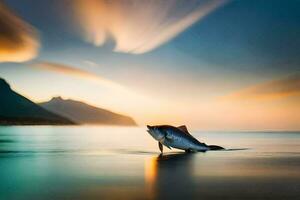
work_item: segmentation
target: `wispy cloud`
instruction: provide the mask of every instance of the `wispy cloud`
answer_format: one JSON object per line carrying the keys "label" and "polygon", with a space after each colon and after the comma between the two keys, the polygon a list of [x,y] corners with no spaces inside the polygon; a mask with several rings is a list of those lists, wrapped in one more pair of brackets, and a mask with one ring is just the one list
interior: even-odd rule
{"label": "wispy cloud", "polygon": [[36,32],[32,26],[31,26],[19,17],[12,12],[7,6],[0,2],[0,62],[22,62],[30,60],[36,57],[38,53],[39,45],[38,37]]}
{"label": "wispy cloud", "polygon": [[128,0],[118,1],[96,0],[85,1],[83,0],[75,0],[73,5],[75,18],[82,28],[82,32],[87,40],[97,46],[101,46],[110,38],[115,41],[115,47],[114,51],[137,54],[141,54],[152,50],[172,39],[196,22],[226,2],[226,0],[166,0],[162,1],[152,0]]}
{"label": "wispy cloud", "polygon": [[293,96],[298,95],[300,95],[300,74],[296,74],[280,79],[271,81],[263,83],[235,92],[231,94],[226,97],[228,99],[238,99],[236,100],[243,99],[253,100],[268,99],[274,99]]}
{"label": "wispy cloud", "polygon": [[99,66],[96,62],[89,60],[84,60],[83,63],[91,67],[99,67]]}
{"label": "wispy cloud", "polygon": [[29,64],[29,66],[42,70],[44,70],[69,76],[75,77],[99,83],[105,85],[103,86],[116,87],[121,88],[121,86],[114,82],[97,75],[93,73],[76,67],[58,63],[42,61],[38,62],[34,62]]}
{"label": "wispy cloud", "polygon": [[37,69],[41,70],[55,73],[84,80],[90,81],[99,85],[100,86],[105,87],[116,92],[118,92],[121,94],[136,95],[136,93],[128,88],[122,85],[117,82],[111,80],[104,77],[80,68],[64,64],[51,62],[43,61],[37,61],[33,62],[27,63],[28,66]]}

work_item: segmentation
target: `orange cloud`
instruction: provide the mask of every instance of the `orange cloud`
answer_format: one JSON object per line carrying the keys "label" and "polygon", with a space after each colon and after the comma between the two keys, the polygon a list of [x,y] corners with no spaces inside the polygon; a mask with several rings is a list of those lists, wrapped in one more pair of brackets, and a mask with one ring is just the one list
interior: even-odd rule
{"label": "orange cloud", "polygon": [[263,83],[250,87],[234,93],[224,98],[233,99],[238,99],[236,100],[243,99],[255,100],[268,99],[277,99],[285,97],[296,96],[300,95],[300,74],[295,74],[284,78]]}
{"label": "orange cloud", "polygon": [[191,0],[187,1],[179,0],[166,0],[162,1],[140,0],[109,1],[103,0],[91,0],[87,2],[83,0],[75,0],[73,5],[76,22],[80,24],[83,34],[87,40],[97,46],[102,46],[110,37],[116,42],[114,51],[138,54],[146,53],[156,48],[170,40],[204,17],[218,7],[226,2],[226,0],[207,0],[199,1]]}
{"label": "orange cloud", "polygon": [[137,95],[136,93],[124,86],[119,84],[118,83],[105,78],[88,71],[84,70],[71,66],[63,64],[56,63],[50,62],[41,61],[39,62],[34,62],[29,64],[29,66],[38,69],[51,72],[58,73],[64,75],[73,77],[86,80],[91,81],[105,87],[113,90],[114,91],[118,91],[120,95],[121,94],[132,95],[133,97]]}
{"label": "orange cloud", "polygon": [[38,53],[39,45],[38,37],[36,32],[34,28],[17,16],[8,8],[4,4],[0,2],[0,62],[22,62],[30,60],[36,57]]}
{"label": "orange cloud", "polygon": [[56,63],[50,62],[40,61],[42,62],[37,62],[30,64],[30,66],[38,69],[55,72],[56,73],[64,74],[64,75],[76,77],[78,78],[87,80],[104,84],[105,85],[111,87],[122,87],[118,85],[118,84],[94,74],[94,73],[89,72],[75,67],[63,64]]}

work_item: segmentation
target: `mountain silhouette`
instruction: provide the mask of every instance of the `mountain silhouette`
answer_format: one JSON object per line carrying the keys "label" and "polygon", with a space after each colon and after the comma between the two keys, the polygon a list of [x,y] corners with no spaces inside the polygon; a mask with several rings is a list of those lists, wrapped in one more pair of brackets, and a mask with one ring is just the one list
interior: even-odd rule
{"label": "mountain silhouette", "polygon": [[88,104],[70,99],[65,100],[60,97],[53,97],[50,101],[41,103],[39,105],[48,110],[52,112],[65,117],[77,123],[82,124],[93,124],[114,125],[135,126],[136,124],[134,120],[130,117],[112,112],[108,110],[89,105]]}
{"label": "mountain silhouette", "polygon": [[45,109],[38,105],[21,95],[13,91],[8,83],[4,79],[0,78],[0,125],[53,125],[60,124],[58,125],[76,124],[70,120],[66,118],[53,113]]}

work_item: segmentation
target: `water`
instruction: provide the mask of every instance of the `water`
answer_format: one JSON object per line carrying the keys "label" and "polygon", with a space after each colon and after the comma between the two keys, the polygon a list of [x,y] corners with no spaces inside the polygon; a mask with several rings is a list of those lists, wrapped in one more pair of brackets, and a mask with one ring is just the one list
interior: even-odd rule
{"label": "water", "polygon": [[204,153],[186,154],[178,150],[168,151],[160,157],[157,144],[143,128],[80,126],[62,127],[52,126],[0,127],[0,200],[23,199],[73,199],[114,199],[118,200],[135,199],[243,199],[300,199],[300,133],[292,133],[284,132],[280,133],[244,132],[240,133],[220,132],[193,132],[196,138],[209,144],[216,144],[235,150],[227,151],[217,151]]}

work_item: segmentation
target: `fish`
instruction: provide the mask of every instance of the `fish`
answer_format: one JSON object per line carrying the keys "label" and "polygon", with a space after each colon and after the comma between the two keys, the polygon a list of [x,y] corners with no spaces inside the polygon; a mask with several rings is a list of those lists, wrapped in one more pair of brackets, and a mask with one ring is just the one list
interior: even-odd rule
{"label": "fish", "polygon": [[169,125],[165,125],[153,126],[147,125],[148,130],[147,131],[154,139],[158,141],[158,145],[161,152],[162,154],[163,152],[163,146],[165,146],[170,149],[174,148],[183,150],[187,152],[204,152],[212,150],[222,150],[226,149],[222,147],[217,145],[208,145],[199,141],[194,137],[190,134],[186,126],[184,125],[177,127]]}

